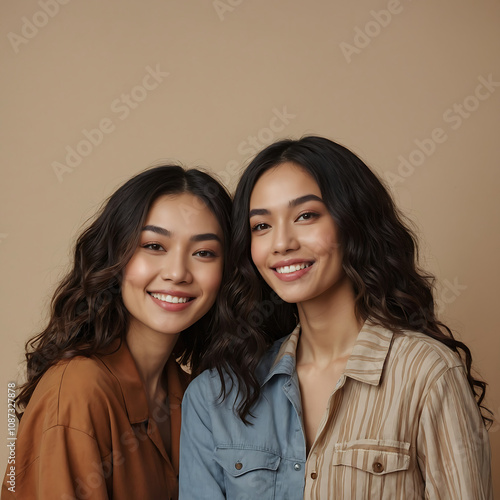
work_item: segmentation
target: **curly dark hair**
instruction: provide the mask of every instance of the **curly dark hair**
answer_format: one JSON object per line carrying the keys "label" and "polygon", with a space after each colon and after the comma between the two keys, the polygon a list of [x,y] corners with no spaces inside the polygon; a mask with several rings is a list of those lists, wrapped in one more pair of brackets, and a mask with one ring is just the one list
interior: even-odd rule
{"label": "curly dark hair", "polygon": [[[252,261],[250,250],[251,236],[248,216],[251,193],[259,177],[269,169],[286,162],[291,162],[301,167],[314,178],[321,190],[322,197],[336,224],[343,253],[343,267],[353,287],[355,298],[355,311],[358,318],[370,321],[397,332],[408,330],[417,330],[441,342],[460,355],[465,363],[468,381],[487,425],[493,421],[486,415],[491,413],[482,405],[487,384],[471,374],[472,359],[470,350],[465,344],[454,338],[450,329],[437,319],[433,294],[434,277],[417,267],[418,250],[416,237],[398,210],[384,185],[362,160],[345,147],[322,137],[309,136],[298,140],[282,140],[267,147],[253,159],[243,174],[237,188],[233,204],[230,258],[234,267],[229,280],[222,288],[221,295],[223,324],[202,363],[203,367],[217,370],[221,378],[223,399],[237,385],[236,411],[245,423],[260,394],[260,386],[256,376],[256,369],[264,353],[275,340],[290,333],[298,322],[296,305],[284,302],[275,294],[259,274]],[[230,376],[230,387],[226,387],[224,373]]]}
{"label": "curly dark hair", "polygon": [[[177,165],[165,165],[149,169],[131,178],[110,196],[87,229],[77,239],[71,269],[59,284],[52,298],[50,319],[45,329],[26,342],[27,380],[16,399],[19,420],[43,374],[58,361],[79,355],[86,356],[107,352],[117,339],[124,340],[128,328],[129,314],[121,298],[121,283],[124,269],[139,244],[141,231],[151,207],[160,196],[173,194],[190,193],[203,200],[219,222],[224,236],[224,263],[223,280],[227,270],[227,257],[230,238],[230,223],[231,199],[224,187],[208,174],[198,169],[185,169]],[[176,343],[175,353],[183,364],[190,364],[193,372],[198,372],[201,358],[210,340],[210,335],[217,320],[217,305],[214,305],[206,315],[184,332]]]}

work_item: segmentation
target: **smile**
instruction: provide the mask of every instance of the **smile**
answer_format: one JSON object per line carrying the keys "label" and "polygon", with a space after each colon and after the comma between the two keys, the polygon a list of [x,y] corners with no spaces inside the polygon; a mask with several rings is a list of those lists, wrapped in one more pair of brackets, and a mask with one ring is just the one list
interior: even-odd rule
{"label": "smile", "polygon": [[271,268],[274,274],[280,281],[287,282],[293,282],[302,278],[304,275],[309,273],[315,262],[313,261],[306,261],[298,259],[290,260],[288,264],[286,261],[277,262],[275,267]]}
{"label": "smile", "polygon": [[193,297],[180,297],[171,295],[167,295],[158,293],[149,293],[152,297],[161,301],[164,302],[175,304],[181,303],[182,304],[187,302],[193,300]]}
{"label": "smile", "polygon": [[311,266],[311,263],[301,263],[301,264],[286,266],[275,268],[276,272],[280,274],[286,274],[295,272],[306,268]]}

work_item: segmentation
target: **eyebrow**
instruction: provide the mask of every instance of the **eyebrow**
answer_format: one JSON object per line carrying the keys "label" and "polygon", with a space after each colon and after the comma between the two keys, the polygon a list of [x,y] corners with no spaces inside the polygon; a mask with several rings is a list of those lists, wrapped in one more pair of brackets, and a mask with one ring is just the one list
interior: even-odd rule
{"label": "eyebrow", "polygon": [[150,231],[167,237],[171,237],[171,232],[161,227],[153,225],[147,225],[142,228],[142,231]]}
{"label": "eyebrow", "polygon": [[[194,242],[198,242],[212,240],[216,241],[222,244],[221,238],[214,233],[203,233],[201,234],[197,234],[190,237],[190,241]],[[142,228],[142,231],[149,231],[168,237],[173,237],[172,232],[166,229],[159,226],[151,225],[147,225]]]}
{"label": "eyebrow", "polygon": [[[318,201],[324,203],[322,199],[316,195],[312,194],[308,194],[289,201],[289,207],[293,208],[298,206],[309,201]],[[249,213],[249,218],[258,215],[270,215],[270,211],[267,209],[252,209]]]}
{"label": "eyebrow", "polygon": [[318,201],[322,203],[324,203],[322,199],[316,195],[312,194],[308,194],[290,201],[289,204],[290,207],[296,207],[308,201]]}
{"label": "eyebrow", "polygon": [[190,241],[197,242],[212,240],[216,241],[222,244],[222,242],[219,236],[214,233],[205,233],[201,234],[193,235],[190,239]]}

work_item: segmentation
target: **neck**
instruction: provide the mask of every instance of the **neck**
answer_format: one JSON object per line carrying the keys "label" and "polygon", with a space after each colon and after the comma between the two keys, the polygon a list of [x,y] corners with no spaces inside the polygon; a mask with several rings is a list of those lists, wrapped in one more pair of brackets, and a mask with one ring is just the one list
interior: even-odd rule
{"label": "neck", "polygon": [[356,317],[354,295],[350,281],[346,278],[333,289],[326,292],[319,297],[297,304],[301,329],[301,335],[297,352],[298,362],[308,362],[323,365],[327,365],[336,359],[349,357],[363,322]]}
{"label": "neck", "polygon": [[166,387],[162,376],[165,365],[172,352],[179,335],[162,335],[147,329],[141,328],[139,325],[131,324],[126,337],[126,342],[137,367],[140,376],[145,387],[147,397],[149,402],[166,395]]}

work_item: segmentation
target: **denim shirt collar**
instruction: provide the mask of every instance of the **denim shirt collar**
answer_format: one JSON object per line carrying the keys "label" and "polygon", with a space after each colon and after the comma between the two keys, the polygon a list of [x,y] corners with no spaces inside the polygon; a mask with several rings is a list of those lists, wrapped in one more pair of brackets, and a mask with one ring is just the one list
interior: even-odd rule
{"label": "denim shirt collar", "polygon": [[[375,325],[367,320],[360,331],[345,368],[343,376],[351,378],[361,382],[376,386],[380,381],[385,363],[393,338],[393,332],[379,325]],[[296,370],[296,354],[297,346],[300,335],[300,325],[299,323],[291,334],[275,343],[262,363],[263,380],[261,386],[265,385],[273,376],[281,374],[291,376]]]}

